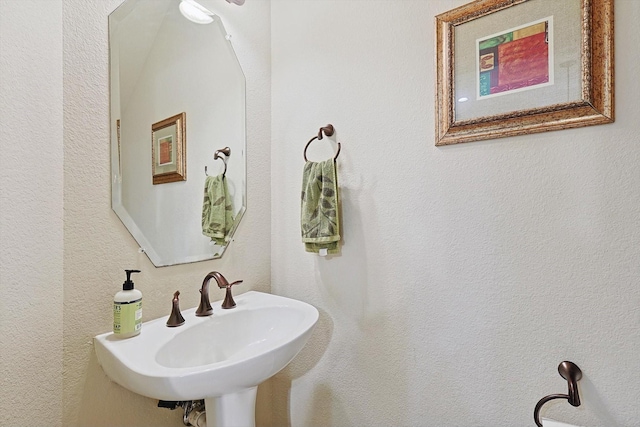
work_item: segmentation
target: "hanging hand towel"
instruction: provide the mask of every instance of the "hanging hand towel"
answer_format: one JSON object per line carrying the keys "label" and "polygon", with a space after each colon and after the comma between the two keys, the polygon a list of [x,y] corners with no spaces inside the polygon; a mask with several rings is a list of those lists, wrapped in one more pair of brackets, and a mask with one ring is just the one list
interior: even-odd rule
{"label": "hanging hand towel", "polygon": [[221,174],[214,177],[208,176],[205,182],[203,207],[202,216],[202,232],[218,245],[226,245],[229,239],[228,235],[233,224],[233,209],[232,200],[229,194],[226,178]]}
{"label": "hanging hand towel", "polygon": [[339,252],[340,231],[338,212],[338,189],[336,165],[334,158],[321,162],[307,162],[304,167],[301,200],[301,220],[302,240],[305,244],[306,251],[316,253],[326,250],[327,254],[334,254]]}

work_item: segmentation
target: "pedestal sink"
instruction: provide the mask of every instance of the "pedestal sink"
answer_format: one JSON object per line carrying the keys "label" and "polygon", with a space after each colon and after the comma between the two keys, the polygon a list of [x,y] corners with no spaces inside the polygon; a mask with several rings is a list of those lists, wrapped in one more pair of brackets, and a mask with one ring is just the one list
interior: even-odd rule
{"label": "pedestal sink", "polygon": [[305,345],[318,319],[318,312],[316,308],[304,302],[265,293],[251,291],[235,297],[236,309],[222,310],[219,303],[212,303],[214,314],[207,317],[195,317],[195,308],[183,311],[186,322],[182,327],[166,328],[166,317],[143,323],[141,335],[126,339],[117,339],[112,332],[96,336],[94,340],[98,361],[110,379],[133,392],[158,400],[183,401],[204,399],[207,415],[207,427],[255,427],[255,398],[258,385],[285,367]]}

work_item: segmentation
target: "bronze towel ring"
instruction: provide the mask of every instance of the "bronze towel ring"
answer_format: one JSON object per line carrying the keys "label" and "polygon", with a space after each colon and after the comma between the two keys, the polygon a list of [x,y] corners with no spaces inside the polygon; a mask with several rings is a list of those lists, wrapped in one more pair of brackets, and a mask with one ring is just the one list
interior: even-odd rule
{"label": "bronze towel ring", "polygon": [[[335,130],[332,124],[329,124],[320,128],[317,136],[315,136],[309,140],[304,149],[303,156],[305,161],[308,161],[306,154],[307,149],[310,144],[315,140],[323,140],[323,135],[329,137],[334,135]],[[338,148],[336,153],[334,157],[334,161],[337,159],[341,149],[341,144],[338,142],[337,144]]]}
{"label": "bronze towel ring", "polygon": [[[227,165],[227,161],[226,157],[230,156],[230,147],[225,147],[223,148],[215,151],[214,154],[214,160],[220,159],[223,161],[224,165],[223,177],[226,177]],[[208,177],[207,171],[207,167],[205,164],[205,175],[207,175]],[[227,156],[223,157],[222,155]]]}
{"label": "bronze towel ring", "polygon": [[539,418],[539,414],[541,409],[544,404],[551,400],[558,399],[567,399],[570,405],[577,407],[581,405],[577,383],[582,377],[582,372],[580,368],[572,362],[568,361],[562,361],[558,367],[558,372],[568,383],[568,394],[554,394],[543,397],[536,405],[534,411],[534,421],[537,427],[542,427],[543,426]]}

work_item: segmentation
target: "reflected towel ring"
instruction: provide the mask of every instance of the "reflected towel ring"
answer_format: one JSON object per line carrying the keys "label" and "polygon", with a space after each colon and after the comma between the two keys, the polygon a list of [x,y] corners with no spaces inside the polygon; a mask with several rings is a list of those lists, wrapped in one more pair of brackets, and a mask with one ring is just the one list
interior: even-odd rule
{"label": "reflected towel ring", "polygon": [[[311,143],[315,140],[323,140],[323,135],[329,137],[334,135],[335,129],[332,124],[329,124],[320,128],[317,136],[315,136],[309,140],[304,149],[303,156],[305,161],[308,161],[306,154],[307,149]],[[338,149],[334,157],[334,161],[337,159],[341,149],[341,143],[337,142]]]}
{"label": "reflected towel ring", "polygon": [[[223,148],[215,151],[214,154],[214,160],[220,159],[223,161],[224,165],[223,177],[226,177],[227,165],[227,157],[229,157],[231,152],[229,147],[225,147]],[[205,164],[205,175],[207,175],[208,177],[207,171],[207,167]]]}

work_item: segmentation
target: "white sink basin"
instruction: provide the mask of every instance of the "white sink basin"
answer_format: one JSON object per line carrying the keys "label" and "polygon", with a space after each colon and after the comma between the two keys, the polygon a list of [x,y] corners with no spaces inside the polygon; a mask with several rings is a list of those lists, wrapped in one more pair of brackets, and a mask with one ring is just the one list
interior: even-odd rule
{"label": "white sink basin", "polygon": [[[235,297],[237,306],[233,309],[225,310],[220,307],[220,302],[212,303],[214,314],[207,317],[195,317],[195,308],[182,311],[186,322],[182,327],[166,328],[166,317],[143,323],[141,335],[126,339],[117,339],[112,332],[96,336],[94,340],[98,360],[109,378],[129,390],[154,399],[176,401],[205,399],[208,413],[211,405],[215,404],[218,424],[254,425],[255,393],[257,385],[283,369],[305,345],[318,318],[318,309],[306,303],[274,295],[251,291]],[[233,416],[234,420],[225,421],[226,416]],[[239,420],[238,411],[245,412]],[[233,402],[230,407],[224,402]]]}

